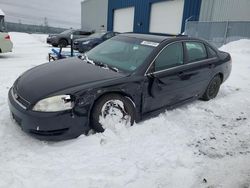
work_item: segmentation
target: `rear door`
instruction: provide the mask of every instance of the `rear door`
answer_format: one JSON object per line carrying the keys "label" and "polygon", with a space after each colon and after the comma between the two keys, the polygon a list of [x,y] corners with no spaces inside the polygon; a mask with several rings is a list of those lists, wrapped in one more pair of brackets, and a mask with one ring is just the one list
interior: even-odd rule
{"label": "rear door", "polygon": [[208,85],[211,78],[215,63],[217,62],[217,58],[215,57],[210,57],[207,52],[207,48],[206,48],[205,44],[199,41],[188,41],[184,42],[184,48],[186,55],[186,70],[182,73],[185,75],[190,75],[191,77],[190,76],[191,81],[187,89],[188,92],[190,96],[199,96],[203,94]]}

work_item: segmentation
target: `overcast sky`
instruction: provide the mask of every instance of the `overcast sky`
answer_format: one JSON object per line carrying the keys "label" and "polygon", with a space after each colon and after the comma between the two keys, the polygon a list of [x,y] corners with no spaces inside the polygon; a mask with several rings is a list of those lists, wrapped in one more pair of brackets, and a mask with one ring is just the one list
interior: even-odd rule
{"label": "overcast sky", "polygon": [[46,17],[50,26],[64,27],[68,28],[71,27],[76,28],[80,28],[81,12],[81,6],[80,2],[83,0],[0,0],[0,8],[5,12],[6,16],[6,21],[17,22],[32,24],[37,24],[39,25],[44,24],[44,18]]}

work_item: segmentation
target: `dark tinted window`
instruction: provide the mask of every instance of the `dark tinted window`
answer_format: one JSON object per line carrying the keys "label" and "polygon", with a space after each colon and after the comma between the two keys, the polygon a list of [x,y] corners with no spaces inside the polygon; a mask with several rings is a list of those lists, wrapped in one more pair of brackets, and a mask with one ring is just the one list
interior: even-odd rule
{"label": "dark tinted window", "polygon": [[113,37],[114,35],[114,33],[106,33],[108,34],[104,35],[104,39],[109,39]]}
{"label": "dark tinted window", "polygon": [[182,43],[174,43],[165,48],[156,59],[155,62],[155,71],[158,71],[173,67],[184,64],[183,63],[183,50]]}
{"label": "dark tinted window", "polygon": [[197,42],[185,42],[188,55],[188,62],[192,62],[202,60],[207,58],[206,48],[205,48],[204,44]]}
{"label": "dark tinted window", "polygon": [[80,35],[90,35],[92,33],[84,31],[80,31]]}
{"label": "dark tinted window", "polygon": [[80,31],[75,31],[74,30],[73,35],[80,35]]}
{"label": "dark tinted window", "polygon": [[216,53],[211,47],[207,46],[207,50],[209,55],[209,57],[216,57],[218,55]]}

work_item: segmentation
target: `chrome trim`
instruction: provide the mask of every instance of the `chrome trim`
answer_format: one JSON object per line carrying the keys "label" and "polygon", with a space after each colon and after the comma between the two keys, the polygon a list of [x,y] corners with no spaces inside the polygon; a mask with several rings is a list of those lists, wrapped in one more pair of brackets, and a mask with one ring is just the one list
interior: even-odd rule
{"label": "chrome trim", "polygon": [[14,101],[21,107],[26,110],[28,108],[26,107],[18,101],[16,97],[15,96],[14,92],[13,91],[13,87],[11,90],[11,94]]}
{"label": "chrome trim", "polygon": [[155,74],[156,73],[165,71],[175,69],[173,68],[178,68],[185,65],[190,65],[202,62],[203,61],[211,60],[215,58],[217,59],[217,57],[209,58],[210,59],[201,60],[196,62],[184,64],[177,67],[174,67],[159,71],[153,72],[148,74],[148,72],[152,65],[164,49],[168,47],[168,46],[176,43],[189,42],[197,42],[201,43],[206,46],[207,45],[203,42],[198,40],[183,40],[179,41],[175,41],[168,44],[163,48],[160,51],[157,55],[152,61],[145,72],[144,76],[147,76],[151,74]]}
{"label": "chrome trim", "polygon": [[211,58],[203,60],[198,61],[191,63],[183,64],[176,67],[172,67],[167,69],[162,70],[151,73],[146,74],[146,76],[150,75],[151,74],[155,74],[163,72],[172,70],[183,67],[196,64],[202,63],[202,62],[215,60],[218,58],[214,57],[212,58]]}

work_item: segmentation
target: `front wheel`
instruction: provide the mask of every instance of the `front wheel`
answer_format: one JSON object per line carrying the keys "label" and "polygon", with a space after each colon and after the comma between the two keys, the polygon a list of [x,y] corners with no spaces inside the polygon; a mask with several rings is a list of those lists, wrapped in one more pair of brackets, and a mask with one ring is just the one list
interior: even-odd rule
{"label": "front wheel", "polygon": [[220,76],[218,75],[216,75],[210,82],[205,92],[201,98],[202,100],[207,101],[208,101],[216,97],[219,91],[222,81]]}
{"label": "front wheel", "polygon": [[112,123],[112,125],[115,125],[119,123],[123,123],[131,125],[133,125],[133,124],[135,120],[135,109],[133,104],[130,99],[127,98],[121,95],[115,94],[109,94],[111,95],[106,95],[100,98],[96,103],[93,108],[91,115],[91,125],[94,130],[98,132],[102,132],[105,130],[104,123],[104,122],[108,121],[108,123]]}

